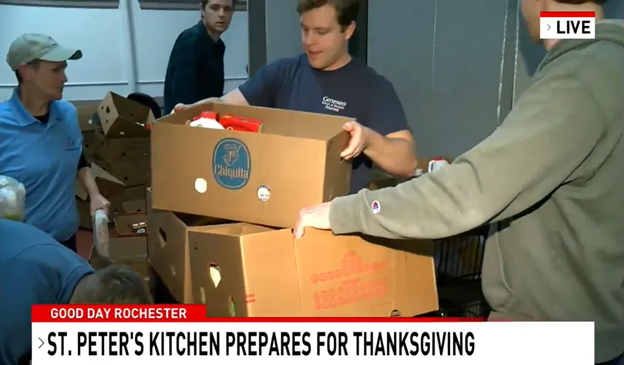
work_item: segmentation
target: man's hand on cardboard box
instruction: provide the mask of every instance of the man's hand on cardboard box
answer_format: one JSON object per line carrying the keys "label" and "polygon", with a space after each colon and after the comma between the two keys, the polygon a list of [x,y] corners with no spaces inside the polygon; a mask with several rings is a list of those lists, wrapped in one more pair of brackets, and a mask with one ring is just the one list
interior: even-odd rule
{"label": "man's hand on cardboard box", "polygon": [[171,113],[171,114],[175,114],[176,112],[180,112],[192,107],[202,104],[209,103],[223,103],[222,99],[217,97],[214,97],[206,99],[200,101],[193,104],[184,104],[180,103],[175,106]]}
{"label": "man's hand on cardboard box", "polygon": [[341,158],[347,160],[352,159],[358,156],[367,148],[368,144],[368,135],[370,134],[370,130],[354,120],[343,125],[344,130],[348,132],[351,137],[347,147],[341,152]]}
{"label": "man's hand on cardboard box", "polygon": [[331,202],[326,202],[318,205],[302,209],[299,214],[299,219],[293,231],[294,236],[297,238],[301,238],[304,234],[305,228],[310,227],[323,230],[330,230],[330,224],[329,215],[331,206]]}

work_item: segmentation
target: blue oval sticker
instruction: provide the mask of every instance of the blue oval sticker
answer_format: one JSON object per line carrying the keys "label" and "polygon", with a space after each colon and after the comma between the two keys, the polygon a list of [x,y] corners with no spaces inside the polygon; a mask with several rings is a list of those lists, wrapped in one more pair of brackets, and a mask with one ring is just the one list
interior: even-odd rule
{"label": "blue oval sticker", "polygon": [[243,188],[247,184],[249,180],[251,169],[251,160],[248,148],[242,141],[232,138],[227,138],[218,142],[215,147],[213,154],[213,160],[212,165],[214,178],[219,185],[227,189],[235,190]]}

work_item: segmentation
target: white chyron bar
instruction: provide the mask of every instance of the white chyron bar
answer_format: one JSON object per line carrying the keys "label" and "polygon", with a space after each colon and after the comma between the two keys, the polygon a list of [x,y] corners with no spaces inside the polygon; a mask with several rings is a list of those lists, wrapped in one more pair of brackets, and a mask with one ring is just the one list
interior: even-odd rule
{"label": "white chyron bar", "polygon": [[594,364],[594,323],[587,322],[474,322],[469,319],[411,318],[206,318],[206,308],[201,305],[137,306],[83,305],[79,306],[35,305],[32,310],[32,365],[76,365],[91,364],[138,365],[142,364],[157,365],[183,364],[188,365],[231,365],[240,362],[258,365],[343,365],[350,361],[363,365],[378,365],[385,362],[394,365],[423,365],[552,364],[581,365]]}
{"label": "white chyron bar", "polygon": [[595,39],[595,12],[541,12],[540,17],[540,39],[545,40],[572,39]]}

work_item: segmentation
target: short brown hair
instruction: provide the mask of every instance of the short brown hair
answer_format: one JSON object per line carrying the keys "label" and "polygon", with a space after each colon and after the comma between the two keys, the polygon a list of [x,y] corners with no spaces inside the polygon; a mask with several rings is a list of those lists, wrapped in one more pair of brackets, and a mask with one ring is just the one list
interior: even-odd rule
{"label": "short brown hair", "polygon": [[336,10],[338,23],[344,28],[355,22],[358,16],[360,4],[360,0],[298,0],[297,9],[298,14],[301,15],[311,10],[319,8],[326,5],[332,5]]}
{"label": "short brown hair", "polygon": [[[42,60],[36,59],[26,64],[31,67],[33,67],[36,71],[40,65],[41,61]],[[21,85],[23,81],[23,80],[19,71],[20,70],[15,70],[15,74],[18,82],[18,85]]]}
{"label": "short brown hair", "polygon": [[[209,0],[201,0],[201,5],[202,9],[206,9],[205,8],[208,4],[211,1]],[[232,2],[232,7],[235,9],[237,1],[238,0],[231,0]]]}
{"label": "short brown hair", "polygon": [[144,280],[136,271],[129,267],[121,265],[110,265],[85,278],[84,285],[80,285],[75,289],[71,300],[72,304],[151,304],[153,301],[151,294]]}

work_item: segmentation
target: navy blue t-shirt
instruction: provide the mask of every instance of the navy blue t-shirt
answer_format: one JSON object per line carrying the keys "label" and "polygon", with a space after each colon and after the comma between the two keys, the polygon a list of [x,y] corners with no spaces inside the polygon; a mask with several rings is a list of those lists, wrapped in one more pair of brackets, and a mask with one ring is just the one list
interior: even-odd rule
{"label": "navy blue t-shirt", "polygon": [[[250,105],[342,116],[352,118],[361,124],[376,131],[382,135],[409,129],[402,105],[391,83],[360,60],[355,58],[342,68],[332,71],[315,70],[311,67],[305,54],[296,57],[278,60],[261,68],[258,73],[238,88]],[[368,185],[371,178],[372,162],[363,154],[353,161],[351,193],[355,193]]]}
{"label": "navy blue t-shirt", "polygon": [[36,304],[68,304],[78,282],[85,276],[94,272],[91,266],[74,252],[63,246],[41,230],[24,223],[0,219],[0,311],[2,318],[0,322],[0,365],[14,365],[21,358],[31,352],[31,305]]}

